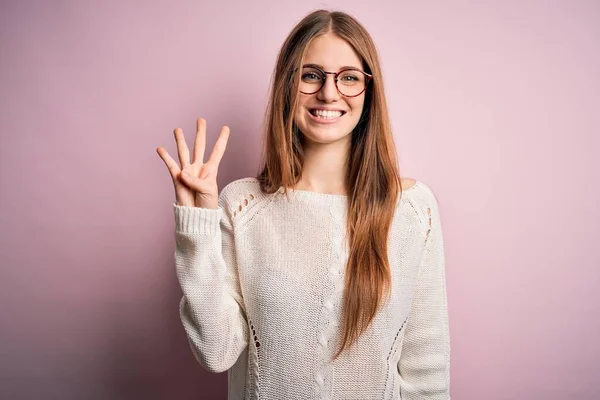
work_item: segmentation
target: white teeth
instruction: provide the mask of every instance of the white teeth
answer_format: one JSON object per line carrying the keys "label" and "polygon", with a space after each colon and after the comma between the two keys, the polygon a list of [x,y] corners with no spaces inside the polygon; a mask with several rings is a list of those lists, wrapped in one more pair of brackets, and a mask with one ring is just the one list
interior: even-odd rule
{"label": "white teeth", "polygon": [[340,117],[342,115],[342,111],[333,111],[317,110],[313,110],[313,114],[321,118],[327,119],[331,119]]}

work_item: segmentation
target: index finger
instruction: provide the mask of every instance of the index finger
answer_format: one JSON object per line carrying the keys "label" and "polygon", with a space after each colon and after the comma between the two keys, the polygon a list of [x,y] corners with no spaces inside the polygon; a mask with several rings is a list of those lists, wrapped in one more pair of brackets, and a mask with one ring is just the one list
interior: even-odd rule
{"label": "index finger", "polygon": [[210,157],[207,163],[211,163],[215,165],[219,164],[222,158],[225,151],[228,139],[230,132],[229,127],[223,126],[221,129],[220,133]]}

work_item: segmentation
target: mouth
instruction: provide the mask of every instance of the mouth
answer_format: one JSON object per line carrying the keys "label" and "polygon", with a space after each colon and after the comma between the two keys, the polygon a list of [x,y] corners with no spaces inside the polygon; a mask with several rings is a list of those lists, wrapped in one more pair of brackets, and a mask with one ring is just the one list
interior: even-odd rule
{"label": "mouth", "polygon": [[318,109],[308,109],[309,113],[315,121],[323,123],[329,123],[337,121],[340,118],[347,113],[346,111],[338,110],[335,111]]}

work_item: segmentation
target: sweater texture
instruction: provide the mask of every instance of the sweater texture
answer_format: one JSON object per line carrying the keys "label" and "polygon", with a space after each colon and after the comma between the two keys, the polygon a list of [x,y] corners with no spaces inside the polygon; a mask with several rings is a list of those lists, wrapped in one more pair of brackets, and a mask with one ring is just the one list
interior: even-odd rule
{"label": "sweater texture", "polygon": [[346,232],[348,196],[289,189],[287,196],[282,187],[274,194],[263,194],[256,178],[244,178],[232,182],[223,188],[219,196],[219,209],[213,209],[173,205],[175,221],[175,262],[177,277],[183,293],[179,306],[180,317],[193,354],[202,367],[213,372],[228,372],[228,400],[287,400],[300,399],[386,400],[450,399],[450,345],[442,226],[437,201],[430,187],[421,181],[404,190],[397,204],[389,235],[388,252],[392,278],[391,295],[379,310],[367,330],[333,362],[331,358],[339,345],[345,270],[349,250]]}

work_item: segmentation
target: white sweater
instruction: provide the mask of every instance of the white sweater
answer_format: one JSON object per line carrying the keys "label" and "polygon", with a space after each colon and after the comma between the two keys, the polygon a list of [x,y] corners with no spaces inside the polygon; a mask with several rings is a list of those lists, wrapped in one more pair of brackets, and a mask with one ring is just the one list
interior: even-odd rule
{"label": "white sweater", "polygon": [[341,399],[345,400],[394,399],[450,399],[449,384],[450,350],[442,227],[436,199],[431,189],[421,181],[404,191],[398,203],[389,237],[389,257],[392,276],[391,297],[356,343],[332,363],[330,358],[338,347],[345,265],[348,255],[348,246],[345,237],[347,196],[290,189],[289,202],[282,189],[271,195],[262,193],[256,178],[243,178],[228,184],[219,194],[219,209],[179,206],[174,203],[176,249],[175,258],[177,276],[183,292],[179,312],[194,356],[203,367],[212,372],[228,371],[228,400],[270,400]]}

